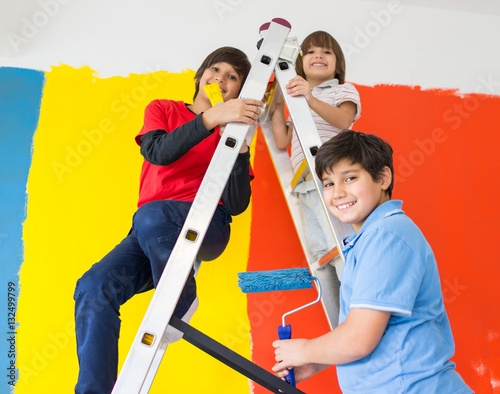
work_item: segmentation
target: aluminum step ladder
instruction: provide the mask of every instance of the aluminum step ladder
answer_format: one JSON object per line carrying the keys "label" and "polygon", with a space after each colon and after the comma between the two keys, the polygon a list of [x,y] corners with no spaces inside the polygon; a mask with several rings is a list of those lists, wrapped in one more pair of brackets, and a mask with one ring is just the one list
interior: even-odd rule
{"label": "aluminum step ladder", "polygon": [[[239,123],[230,123],[226,127],[203,180],[160,280],[113,389],[113,394],[148,393],[168,345],[162,338],[169,324],[184,333],[183,338],[229,366],[272,391],[278,393],[301,393],[301,391],[219,344],[172,315],[190,271],[194,264],[200,247],[244,140],[250,145],[257,127]],[[279,85],[283,86],[296,75],[293,66],[298,48],[295,39],[287,39],[291,26],[282,19],[277,18],[264,26],[260,34],[264,37],[259,43],[259,50],[239,97],[261,100],[274,72]],[[260,116],[260,123],[276,169],[307,259],[312,268],[312,259],[305,243],[304,231],[298,204],[295,197],[287,192],[289,183],[294,178],[288,153],[276,148],[267,116],[269,104]],[[285,93],[285,101],[295,123],[305,155],[308,168],[314,174],[314,155],[321,143],[316,132],[305,132],[304,130],[316,130],[304,97],[291,98]],[[311,268],[312,273],[325,283],[322,300],[331,328],[337,324],[337,312],[328,283],[327,271]],[[339,243],[352,232],[352,227],[345,229],[329,218],[332,230],[340,234],[335,238]],[[316,188],[321,187],[319,180],[315,178]],[[339,258],[343,259],[340,251]]]}
{"label": "aluminum step ladder", "polygon": [[[121,370],[112,393],[119,394],[148,393],[168,344],[162,340],[191,269],[193,266],[205,235],[242,145],[248,133],[256,128],[249,125],[234,122],[227,125],[207,170],[167,264]],[[262,99],[291,27],[285,20],[276,18],[266,26],[258,53],[240,94],[240,98]],[[292,392],[290,387],[286,392]]]}

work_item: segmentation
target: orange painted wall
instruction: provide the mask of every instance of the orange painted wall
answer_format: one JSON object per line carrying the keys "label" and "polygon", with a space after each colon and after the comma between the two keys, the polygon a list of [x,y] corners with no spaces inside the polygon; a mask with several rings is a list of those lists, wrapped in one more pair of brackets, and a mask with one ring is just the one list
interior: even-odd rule
{"label": "orange painted wall", "polygon": [[[480,94],[460,95],[453,91],[427,90],[402,86],[357,86],[362,99],[362,116],[353,129],[377,134],[390,142],[394,149],[396,182],[393,198],[404,200],[403,208],[425,234],[435,253],[440,271],[443,294],[455,338],[457,370],[477,393],[492,393],[500,389],[500,329],[498,280],[500,273],[495,246],[500,218],[500,211],[497,206],[499,188],[497,180],[500,121],[496,115],[500,109],[500,98]],[[255,160],[256,177],[253,186],[253,210],[248,271],[297,267],[306,265],[263,139],[259,136],[256,147]],[[283,292],[248,295],[248,310],[253,342],[253,359],[259,364],[269,368],[275,363],[271,342],[277,338],[277,328],[283,313],[315,298],[313,289]],[[291,316],[287,322],[293,326],[293,336],[310,338],[325,332],[328,328],[319,305]],[[338,387],[333,367],[297,386],[307,393],[332,393],[331,386]],[[268,392],[256,386],[255,394]]]}

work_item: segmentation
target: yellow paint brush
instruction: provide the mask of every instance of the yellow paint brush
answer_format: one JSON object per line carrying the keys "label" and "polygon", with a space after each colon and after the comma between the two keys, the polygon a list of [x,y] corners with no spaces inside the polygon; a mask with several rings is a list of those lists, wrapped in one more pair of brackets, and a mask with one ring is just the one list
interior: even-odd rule
{"label": "yellow paint brush", "polygon": [[223,99],[219,84],[216,82],[209,84],[204,86],[204,89],[212,105],[212,106],[216,106],[218,104],[223,103]]}

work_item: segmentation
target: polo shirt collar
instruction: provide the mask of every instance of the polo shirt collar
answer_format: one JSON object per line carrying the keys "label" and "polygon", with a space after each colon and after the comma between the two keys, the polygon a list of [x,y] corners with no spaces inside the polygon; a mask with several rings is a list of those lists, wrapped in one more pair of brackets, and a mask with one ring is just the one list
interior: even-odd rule
{"label": "polo shirt collar", "polygon": [[403,201],[399,200],[390,200],[385,202],[376,208],[368,217],[363,224],[361,228],[358,233],[354,233],[346,239],[344,248],[343,249],[344,253],[351,249],[354,245],[358,239],[368,227],[382,219],[398,214],[404,214],[402,207]]}
{"label": "polo shirt collar", "polygon": [[313,90],[318,89],[318,90],[327,88],[331,88],[339,85],[339,80],[335,78],[330,80],[329,80],[311,89]]}

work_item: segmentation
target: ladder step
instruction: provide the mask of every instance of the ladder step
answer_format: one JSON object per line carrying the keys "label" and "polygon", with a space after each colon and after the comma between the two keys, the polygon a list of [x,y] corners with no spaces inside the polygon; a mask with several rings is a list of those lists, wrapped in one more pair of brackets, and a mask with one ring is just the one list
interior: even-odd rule
{"label": "ladder step", "polygon": [[304,392],[277,377],[271,373],[238,354],[176,317],[172,316],[169,324],[183,333],[183,339],[215,358],[236,371],[274,393],[283,393],[298,394]]}
{"label": "ladder step", "polygon": [[320,268],[324,266],[329,262],[335,258],[340,254],[339,250],[336,245],[335,247],[328,252],[322,257],[318,260],[318,264]]}
{"label": "ladder step", "polygon": [[306,177],[309,171],[308,172],[308,167],[307,160],[304,159],[301,163],[291,182],[290,183],[291,190],[293,191],[301,179]]}

